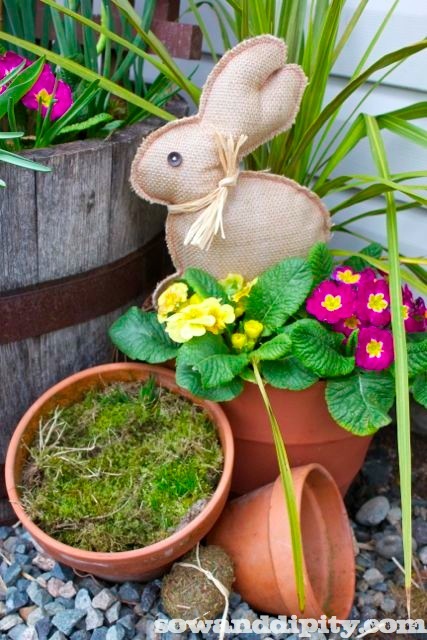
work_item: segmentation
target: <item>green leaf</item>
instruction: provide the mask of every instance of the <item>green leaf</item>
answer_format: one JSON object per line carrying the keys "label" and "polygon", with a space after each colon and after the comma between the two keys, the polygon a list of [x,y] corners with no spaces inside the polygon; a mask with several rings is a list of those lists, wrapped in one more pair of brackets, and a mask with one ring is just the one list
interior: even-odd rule
{"label": "green leaf", "polygon": [[333,258],[326,244],[322,243],[316,243],[311,249],[307,257],[313,276],[313,285],[316,286],[324,280],[329,278],[331,275],[333,267]]}
{"label": "green leaf", "polygon": [[251,353],[251,357],[259,361],[270,360],[272,361],[281,358],[289,353],[292,345],[290,337],[283,333],[281,333],[263,344]]}
{"label": "green leaf", "polygon": [[293,353],[302,363],[306,367],[313,373],[320,377],[335,377],[347,375],[354,369],[354,357],[347,357],[340,354],[338,350],[343,339],[342,335],[329,331],[315,320],[307,319],[296,322],[291,334]]}
{"label": "green leaf", "polygon": [[45,58],[40,58],[15,77],[7,88],[0,96],[0,119],[8,112],[8,104],[10,100],[15,104],[28,92],[37,80],[42,71],[45,62]]}
{"label": "green leaf", "polygon": [[412,389],[412,393],[415,400],[424,407],[427,408],[427,372],[417,376],[413,382]]}
{"label": "green leaf", "polygon": [[32,170],[43,172],[49,172],[52,170],[50,168],[41,164],[16,154],[10,152],[5,150],[0,150],[0,162],[6,162],[22,168],[26,168]]}
{"label": "green leaf", "polygon": [[[372,257],[376,259],[380,259],[382,255],[383,251],[382,246],[377,243],[371,243],[371,244],[362,249],[359,253]],[[366,267],[370,266],[368,262],[357,256],[353,256],[344,262],[356,271],[361,271]]]}
{"label": "green leaf", "polygon": [[427,339],[423,339],[425,340],[414,342],[408,342],[407,346],[408,366],[409,375],[414,376],[421,374],[427,373]]}
{"label": "green leaf", "polygon": [[70,133],[83,131],[106,122],[110,122],[114,117],[107,113],[99,113],[81,122],[78,122],[64,127],[58,132],[62,135]]}
{"label": "green leaf", "polygon": [[208,273],[200,269],[194,268],[188,268],[185,272],[182,278],[193,290],[197,294],[204,298],[209,297],[214,297],[223,300],[227,298],[224,290],[214,277]]}
{"label": "green leaf", "polygon": [[222,402],[231,400],[239,395],[243,390],[243,385],[242,381],[236,378],[229,383],[212,389],[207,389],[202,385],[200,373],[191,365],[177,361],[176,376],[176,381],[179,386],[190,391],[193,395],[217,402]]}
{"label": "green leaf", "polygon": [[203,336],[194,339],[182,345],[179,352],[177,363],[182,364],[189,365],[196,369],[200,375],[200,379],[201,383],[204,388],[212,388],[221,386],[232,381],[245,367],[249,363],[249,358],[247,354],[231,354],[221,335],[207,333]]}
{"label": "green leaf", "polygon": [[373,434],[380,428],[390,423],[391,419],[388,413],[393,405],[395,397],[394,380],[389,372],[364,372],[357,370],[349,376],[335,380],[328,380],[325,395],[330,414],[343,428],[358,436],[364,436]]}
{"label": "green leaf", "polygon": [[268,333],[282,326],[289,317],[295,313],[303,303],[311,289],[313,280],[310,266],[307,261],[301,258],[289,258],[272,267],[262,274],[252,289],[248,299],[246,317],[258,320],[263,324]]}
{"label": "green leaf", "polygon": [[296,391],[305,389],[311,386],[318,381],[318,377],[307,369],[302,364],[295,356],[289,356],[280,360],[262,363],[262,373],[266,381],[271,385],[277,388]]}
{"label": "green leaf", "polygon": [[176,357],[179,349],[178,345],[169,338],[165,331],[164,327],[159,323],[155,312],[145,312],[137,307],[132,307],[126,313],[119,317],[109,329],[109,335],[113,343],[126,355],[132,359],[144,361],[150,363],[160,363]]}

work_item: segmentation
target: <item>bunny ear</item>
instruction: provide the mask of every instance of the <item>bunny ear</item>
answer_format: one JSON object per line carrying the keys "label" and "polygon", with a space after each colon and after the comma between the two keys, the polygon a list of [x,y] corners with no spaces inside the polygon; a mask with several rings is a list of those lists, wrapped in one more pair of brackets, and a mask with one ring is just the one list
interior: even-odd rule
{"label": "bunny ear", "polygon": [[269,139],[291,127],[295,119],[307,81],[305,74],[299,66],[294,64],[285,65],[287,50],[284,41],[271,35],[264,35],[244,41],[225,54],[210,74],[204,88],[200,103],[199,114],[203,126],[207,126],[223,134],[237,137],[243,134],[249,136],[241,155],[245,155]]}

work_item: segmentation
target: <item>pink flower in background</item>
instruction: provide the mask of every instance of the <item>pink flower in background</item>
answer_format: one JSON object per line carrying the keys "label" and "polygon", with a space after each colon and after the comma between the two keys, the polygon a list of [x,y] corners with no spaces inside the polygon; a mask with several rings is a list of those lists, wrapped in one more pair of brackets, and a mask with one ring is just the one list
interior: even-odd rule
{"label": "pink flower in background", "polygon": [[[4,78],[12,71],[19,66],[25,61],[27,66],[28,63],[29,65],[29,61],[17,54],[12,51],[8,51],[0,56],[0,79]],[[5,84],[0,87],[0,94],[4,92],[8,85]]]}
{"label": "pink flower in background", "polygon": [[335,324],[342,319],[348,318],[353,315],[354,310],[355,296],[353,289],[346,284],[332,281],[324,281],[316,288],[308,299],[306,307],[308,312],[320,320],[331,324]]}
{"label": "pink flower in background", "polygon": [[354,285],[359,283],[361,278],[361,274],[355,271],[350,267],[343,265],[335,268],[332,274],[332,278],[337,281],[345,284]]}
{"label": "pink flower in background", "polygon": [[407,285],[405,285],[402,292],[403,300],[403,313],[405,328],[408,333],[423,332],[427,330],[427,309],[423,298],[419,297],[414,300],[413,294]]}
{"label": "pink flower in background", "polygon": [[23,104],[28,108],[34,110],[38,110],[40,103],[42,115],[45,117],[53,100],[53,106],[50,113],[50,119],[55,120],[62,116],[69,109],[73,103],[72,94],[70,86],[61,80],[58,81],[49,66],[45,65],[39,77],[31,89],[22,99]]}
{"label": "pink flower in background", "polygon": [[379,279],[372,281],[368,281],[361,285],[358,290],[357,315],[362,322],[367,322],[376,326],[385,326],[390,323],[391,318],[390,309],[390,297],[388,283],[383,279]]}
{"label": "pink flower in background", "polygon": [[335,331],[342,333],[347,337],[350,336],[353,331],[360,329],[362,324],[360,320],[354,315],[353,315],[348,318],[341,320],[333,327]]}
{"label": "pink flower in background", "polygon": [[361,285],[366,284],[366,283],[375,281],[379,278],[377,274],[373,268],[368,267],[368,268],[363,269],[360,273],[361,278],[360,279],[359,284]]}
{"label": "pink flower in background", "polygon": [[371,370],[382,370],[388,368],[394,360],[393,337],[391,331],[374,327],[361,328],[358,337],[358,342],[356,350],[356,365],[364,369]]}

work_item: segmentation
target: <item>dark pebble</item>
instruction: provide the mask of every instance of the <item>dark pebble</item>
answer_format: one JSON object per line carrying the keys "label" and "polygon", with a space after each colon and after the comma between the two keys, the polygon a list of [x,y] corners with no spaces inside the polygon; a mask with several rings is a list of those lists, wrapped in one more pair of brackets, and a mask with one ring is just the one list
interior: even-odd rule
{"label": "dark pebble", "polygon": [[427,545],[427,522],[419,518],[417,518],[413,523],[413,534],[414,538],[419,546]]}
{"label": "dark pebble", "polygon": [[152,582],[145,586],[141,596],[140,604],[142,612],[145,613],[149,611],[153,606],[156,600],[160,593],[160,585],[156,582]]}
{"label": "dark pebble", "polygon": [[37,632],[39,640],[47,640],[47,639],[52,628],[52,624],[49,617],[45,616],[39,620],[35,623],[35,628]]}
{"label": "dark pebble", "polygon": [[12,586],[17,580],[21,575],[21,565],[15,562],[9,566],[6,570],[3,575],[3,580],[6,586]]}

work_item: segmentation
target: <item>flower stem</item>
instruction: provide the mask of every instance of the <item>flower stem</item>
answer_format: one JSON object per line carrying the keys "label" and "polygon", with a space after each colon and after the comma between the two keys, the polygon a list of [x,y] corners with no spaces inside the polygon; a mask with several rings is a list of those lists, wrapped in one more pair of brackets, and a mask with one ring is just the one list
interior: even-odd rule
{"label": "flower stem", "polygon": [[278,461],[282,485],[284,493],[290,528],[295,578],[299,607],[303,613],[305,606],[304,563],[301,531],[297,503],[293,483],[292,474],[284,442],[282,436],[279,425],[275,416],[259,370],[257,361],[254,359],[252,363],[255,377],[267,412],[271,427]]}

